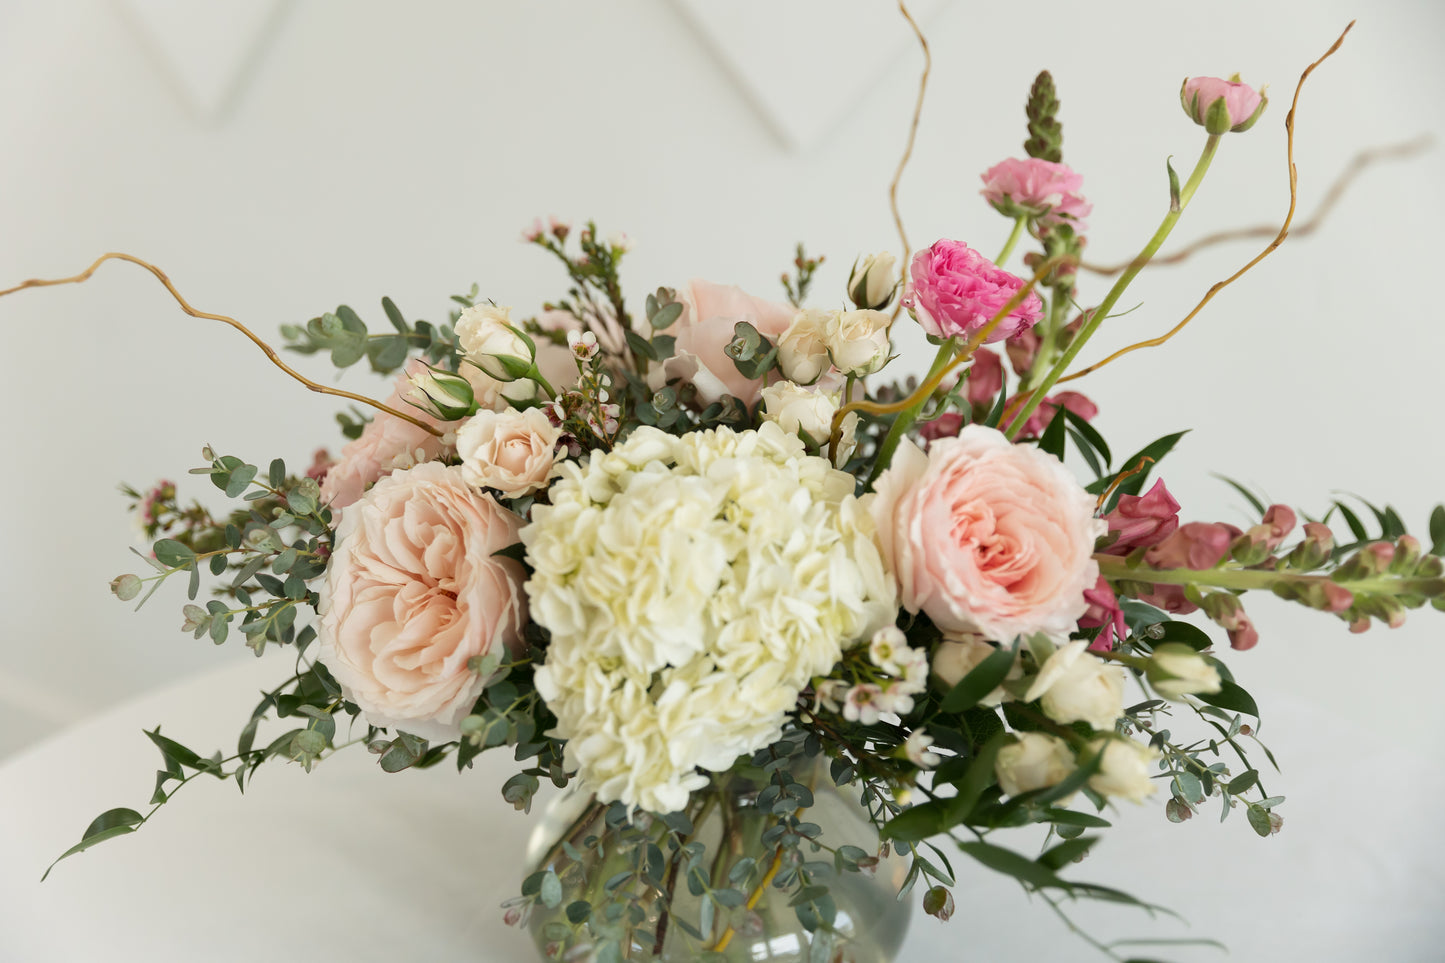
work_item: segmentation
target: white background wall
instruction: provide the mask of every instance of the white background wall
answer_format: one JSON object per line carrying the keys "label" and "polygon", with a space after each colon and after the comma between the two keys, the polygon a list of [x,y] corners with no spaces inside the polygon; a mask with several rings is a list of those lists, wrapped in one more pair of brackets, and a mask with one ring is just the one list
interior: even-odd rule
{"label": "white background wall", "polygon": [[[447,295],[479,281],[485,294],[524,313],[562,292],[551,263],[516,237],[534,215],[551,213],[627,231],[638,244],[628,270],[633,296],[698,275],[774,296],[796,240],[829,257],[817,299],[834,302],[855,254],[897,245],[885,199],[916,91],[919,60],[906,27],[883,1],[491,3],[312,0],[197,5],[119,0],[0,0],[0,285],[76,272],[109,249],[154,259],[198,308],[236,315],[264,337],[345,301],[376,320],[385,293],[413,317],[443,317]],[[1186,171],[1203,138],[1176,106],[1180,79],[1200,72],[1271,83],[1272,107],[1254,131],[1230,137],[1175,237],[1279,219],[1286,205],[1283,120],[1296,77],[1357,14],[1357,30],[1305,88],[1296,142],[1303,216],[1357,150],[1433,133],[1433,151],[1365,173],[1317,235],[1288,243],[1167,347],[1134,355],[1078,386],[1100,403],[1099,424],[1119,451],[1193,426],[1163,472],[1191,518],[1240,521],[1243,503],[1208,472],[1228,473],[1314,512],[1338,489],[1390,501],[1417,530],[1445,491],[1439,378],[1445,342],[1438,318],[1438,212],[1445,206],[1440,41],[1445,10],[1436,0],[1189,5],[1133,2],[986,4],[919,3],[936,61],[922,127],[900,199],[914,245],[951,235],[993,252],[1009,226],[977,198],[978,172],[1021,149],[1025,90],[1038,68],[1052,69],[1064,100],[1065,155],[1093,199],[1090,256],[1124,260],[1147,238],[1167,202],[1164,157]],[[231,329],[184,317],[148,275],[113,264],[84,286],[27,292],[0,301],[0,406],[10,464],[0,480],[0,755],[147,689],[250,654],[180,635],[179,588],[134,615],[107,594],[109,578],[137,567],[117,482],[177,478],[186,494],[210,488],[186,476],[204,442],[262,463],[278,455],[302,465],[319,444],[337,445],[332,402],[294,385]],[[1265,598],[1250,606],[1265,641],[1230,663],[1266,709],[1301,704],[1378,745],[1438,761],[1445,619],[1418,613],[1405,629],[1351,637],[1340,623]],[[1110,324],[1085,356],[1168,329],[1209,286],[1255,252],[1251,241],[1146,274],[1124,301],[1140,309]],[[1303,779],[1374,800],[1363,759],[1315,755]],[[384,391],[358,372],[345,380],[352,389]],[[1095,302],[1105,286],[1086,280],[1080,298]],[[321,359],[305,370],[330,378]]]}

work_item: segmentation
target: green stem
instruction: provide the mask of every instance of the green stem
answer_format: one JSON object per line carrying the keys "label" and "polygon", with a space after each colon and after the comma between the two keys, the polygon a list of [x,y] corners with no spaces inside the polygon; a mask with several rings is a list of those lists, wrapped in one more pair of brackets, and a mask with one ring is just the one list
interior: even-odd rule
{"label": "green stem", "polygon": [[[876,479],[890,463],[894,452],[903,438],[916,420],[923,407],[930,400],[926,397],[921,399],[911,407],[899,412],[878,450],[867,484],[871,488]],[[957,347],[957,338],[952,338],[945,341],[940,346],[934,360],[923,381],[928,381],[952,360]]]}
{"label": "green stem", "polygon": [[1090,314],[1086,322],[1019,412],[1015,414],[1006,432],[1011,439],[1015,436],[1087,342],[1097,330],[1132,281],[1157,252],[1169,235],[1203,179],[1217,150],[1221,135],[1210,135],[1191,174],[1153,236],[1112,287],[1104,299]]}
{"label": "green stem", "polygon": [[[1111,580],[1126,580],[1158,584],[1193,585],[1233,590],[1268,590],[1279,584],[1309,585],[1335,582],[1327,575],[1311,575],[1265,569],[1220,568],[1199,570],[1185,569],[1153,569],[1143,566],[1131,568],[1123,557],[1104,554],[1095,554],[1102,575]],[[1429,597],[1445,591],[1445,579],[1382,575],[1375,577],[1338,582],[1355,593],[1382,595],[1404,595],[1417,594]]]}
{"label": "green stem", "polygon": [[1053,357],[1057,347],[1058,338],[1062,329],[1064,308],[1069,302],[1067,285],[1053,288],[1053,293],[1049,303],[1049,312],[1044,322],[1044,329],[1035,358],[1022,390],[1031,390],[1042,380]]}
{"label": "green stem", "polygon": [[995,264],[1001,266],[1012,252],[1022,234],[1028,219],[1025,215],[1015,219],[1014,226],[1003,248],[994,260]]}

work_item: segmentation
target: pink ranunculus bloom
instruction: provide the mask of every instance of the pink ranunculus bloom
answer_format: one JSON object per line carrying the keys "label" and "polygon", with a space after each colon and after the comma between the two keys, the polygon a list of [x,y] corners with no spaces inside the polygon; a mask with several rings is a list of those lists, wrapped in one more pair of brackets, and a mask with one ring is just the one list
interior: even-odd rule
{"label": "pink ranunculus bloom", "polygon": [[751,406],[760,399],[762,383],[744,376],[723,350],[733,338],[736,322],[747,321],[775,345],[798,312],[793,307],[751,296],[735,286],[722,285],[700,280],[693,280],[676,292],[685,308],[677,321],[664,332],[677,337],[675,355],[666,361],[654,377],[658,387],[668,379],[678,376],[696,386],[701,401],[709,405],[727,393]]}
{"label": "pink ranunculus bloom", "polygon": [[1093,651],[1112,651],[1114,638],[1123,641],[1128,635],[1127,624],[1115,593],[1105,578],[1101,574],[1094,587],[1085,591],[1084,595],[1089,607],[1078,623],[1080,628],[1103,627],[1089,647]]}
{"label": "pink ranunculus bloom", "polygon": [[343,515],[318,605],[319,658],[341,685],[345,697],[360,707],[368,722],[379,727],[396,728],[436,741],[458,738],[460,721],[469,713],[486,681],[469,663],[472,657],[519,652],[526,613],[522,584],[526,574],[519,562],[493,553],[517,543],[522,520],[487,495],[478,495],[464,480],[461,469],[432,462],[383,478]]}
{"label": "pink ranunculus bloom", "polygon": [[1102,551],[1109,554],[1123,556],[1137,548],[1156,545],[1174,532],[1179,526],[1178,518],[1179,504],[1169,492],[1162,479],[1157,479],[1148,492],[1141,496],[1121,494],[1114,510],[1103,516],[1110,532],[1117,533],[1118,538]]}
{"label": "pink ranunculus bloom", "polygon": [[1036,631],[1064,640],[1088,608],[1085,591],[1095,586],[1099,572],[1092,555],[1094,541],[1105,527],[1093,517],[1094,501],[1057,459],[1032,446],[1016,445],[995,429],[969,424],[958,437],[936,440],[927,455],[905,440],[877,482],[872,510],[884,556],[900,585],[902,605],[912,612],[922,611],[944,632],[974,632],[1003,643]]}
{"label": "pink ranunculus bloom", "polygon": [[[1072,391],[1065,391],[1045,398],[1030,416],[1016,436],[1021,439],[1040,438],[1055,416],[1060,405],[1087,421],[1091,421],[1098,413],[1097,405],[1081,393]],[[1011,403],[1018,399],[1011,399]]]}
{"label": "pink ranunculus bloom", "polygon": [[[359,500],[367,487],[394,470],[437,458],[445,448],[440,438],[407,421],[377,410],[374,418],[364,427],[360,437],[349,442],[342,448],[336,461],[327,471],[320,487],[321,501],[335,510],[344,508]],[[404,400],[405,394],[411,390],[407,369],[398,376],[394,389],[385,402],[388,407],[410,414],[424,422],[446,431],[445,424]]]}
{"label": "pink ranunculus bloom", "polygon": [[1232,543],[1241,533],[1236,527],[1222,523],[1189,522],[1183,525],[1163,540],[1147,549],[1144,558],[1146,564],[1158,570],[1187,568],[1196,571],[1212,568],[1228,554]]}
{"label": "pink ranunculus bloom", "polygon": [[[927,333],[940,339],[970,335],[984,327],[1026,284],[1021,278],[999,268],[981,254],[959,241],[943,239],[916,254],[911,263],[909,288],[903,302]],[[1003,340],[1037,323],[1042,315],[1042,302],[1036,294],[1031,293],[1003,319],[987,338],[989,342]]]}
{"label": "pink ranunculus bloom", "polygon": [[1262,92],[1240,82],[1212,77],[1195,77],[1184,80],[1181,90],[1181,103],[1187,114],[1198,124],[1205,127],[1208,133],[1218,135],[1231,131],[1242,132],[1253,126],[1267,105],[1267,98]]}
{"label": "pink ranunculus bloom", "polygon": [[1022,213],[1038,217],[1041,225],[1046,227],[1065,222],[1070,223],[1078,234],[1086,229],[1085,217],[1092,211],[1092,206],[1082,195],[1082,177],[1065,164],[1037,158],[1009,158],[995,165],[981,176],[985,186],[980,192],[990,204],[1006,215],[1015,217]]}

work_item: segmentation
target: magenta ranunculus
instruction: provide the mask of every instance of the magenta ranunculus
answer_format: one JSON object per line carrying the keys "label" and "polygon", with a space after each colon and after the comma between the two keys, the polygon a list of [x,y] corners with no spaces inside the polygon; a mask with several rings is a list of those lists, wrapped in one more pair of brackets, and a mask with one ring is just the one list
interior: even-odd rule
{"label": "magenta ranunculus", "polygon": [[899,446],[888,469],[878,478],[872,510],[884,556],[900,585],[900,602],[911,612],[923,611],[944,632],[976,632],[990,640],[1010,643],[1016,636],[1042,632],[1060,640],[1068,637],[1090,605],[1084,593],[1096,587],[1099,571],[1092,555],[1094,542],[1105,526],[1093,517],[1094,501],[1058,459],[1030,445],[1014,445],[998,430],[969,424],[958,437],[936,440],[926,455],[907,440]]}
{"label": "magenta ranunculus", "polygon": [[985,186],[980,192],[990,204],[1006,216],[1034,216],[1045,227],[1065,222],[1071,224],[1078,234],[1087,229],[1085,219],[1093,207],[1082,195],[1082,177],[1066,165],[1037,158],[1015,159],[1011,158],[994,165],[981,176]]}
{"label": "magenta ranunculus", "polygon": [[1252,127],[1269,103],[1264,93],[1238,81],[1209,77],[1196,77],[1185,80],[1180,91],[1181,104],[1188,115],[1198,124],[1205,127],[1208,133],[1218,135],[1231,131],[1242,132]]}
{"label": "magenta ranunculus", "polygon": [[[915,255],[910,266],[910,284],[903,303],[928,334],[941,338],[971,335],[986,325],[1025,284],[1021,278],[999,268],[981,254],[959,241],[943,239]],[[1042,315],[1042,303],[1038,295],[1031,293],[994,328],[986,340],[992,342],[1005,339],[1037,323]]]}

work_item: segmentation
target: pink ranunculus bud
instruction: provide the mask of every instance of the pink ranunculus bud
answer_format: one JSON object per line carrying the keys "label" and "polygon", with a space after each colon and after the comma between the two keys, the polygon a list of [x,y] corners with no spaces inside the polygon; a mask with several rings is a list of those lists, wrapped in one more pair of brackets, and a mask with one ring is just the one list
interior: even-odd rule
{"label": "pink ranunculus bud", "polygon": [[1258,91],[1238,81],[1238,74],[1231,80],[1209,77],[1186,78],[1181,89],[1181,103],[1188,116],[1212,135],[1219,135],[1229,131],[1242,132],[1252,127],[1266,108],[1268,100],[1262,88]]}
{"label": "pink ranunculus bud", "polygon": [[965,395],[970,404],[977,408],[991,409],[1003,385],[1003,376],[1001,360],[996,353],[986,348],[981,347],[974,352],[972,365],[968,370],[967,380],[965,384]]}
{"label": "pink ranunculus bud", "polygon": [[939,439],[957,436],[963,427],[964,421],[962,414],[958,412],[947,412],[939,417],[919,425],[918,430],[921,437],[926,441],[931,442]]}
{"label": "pink ranunculus bud", "polygon": [[1212,568],[1227,555],[1233,540],[1241,533],[1231,526],[1219,523],[1190,522],[1183,525],[1162,541],[1146,550],[1145,562],[1155,569],[1169,569],[1186,568],[1197,571]]}
{"label": "pink ranunculus bud", "polygon": [[1084,591],[1084,597],[1090,607],[1079,620],[1079,628],[1103,627],[1089,648],[1094,651],[1112,651],[1115,636],[1121,641],[1128,636],[1127,624],[1115,593],[1105,578],[1101,574],[1094,587]]}
{"label": "pink ranunculus bud", "polygon": [[[945,338],[972,335],[986,325],[1025,285],[1022,279],[998,267],[981,254],[959,241],[942,239],[915,255],[910,266],[910,283],[902,303],[930,336]],[[987,339],[991,342],[1005,339],[1034,324],[1042,317],[1042,300],[1031,291],[993,330]]]}
{"label": "pink ranunculus bud", "polygon": [[1009,217],[1034,217],[1045,228],[1063,222],[1071,223],[1076,233],[1082,233],[1087,228],[1084,219],[1091,211],[1093,206],[1082,196],[1082,177],[1066,165],[1038,158],[1015,159],[1011,158],[994,165],[981,176],[985,186],[981,193],[994,208]]}
{"label": "pink ranunculus bud", "polygon": [[1179,504],[1168,491],[1163,480],[1159,478],[1148,492],[1141,496],[1122,494],[1114,510],[1103,516],[1111,532],[1117,533],[1117,539],[1104,550],[1107,554],[1124,555],[1137,548],[1156,545],[1174,532],[1179,526],[1178,518]]}

